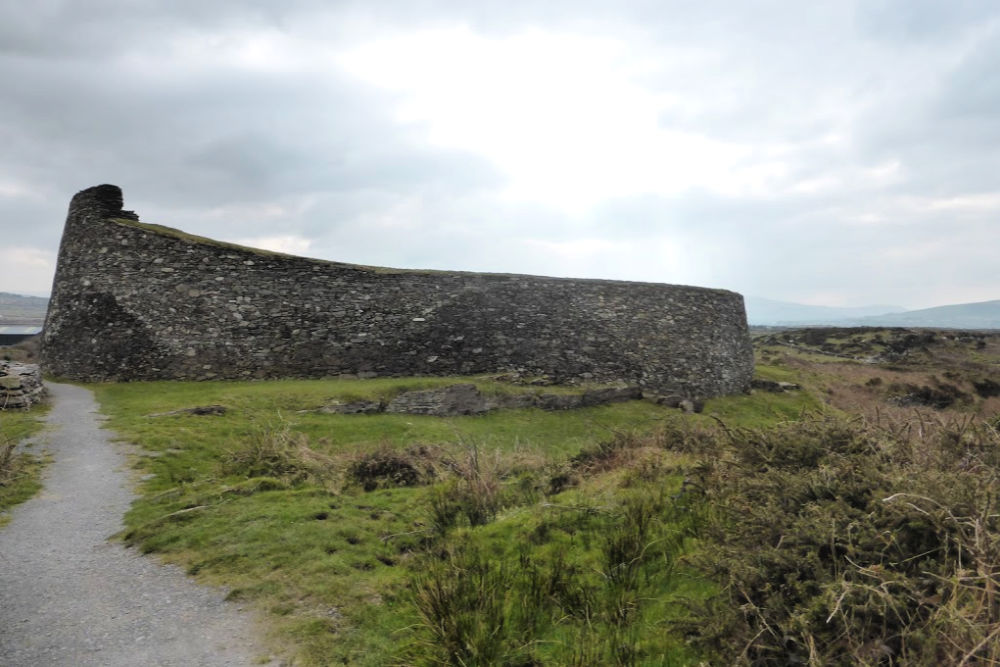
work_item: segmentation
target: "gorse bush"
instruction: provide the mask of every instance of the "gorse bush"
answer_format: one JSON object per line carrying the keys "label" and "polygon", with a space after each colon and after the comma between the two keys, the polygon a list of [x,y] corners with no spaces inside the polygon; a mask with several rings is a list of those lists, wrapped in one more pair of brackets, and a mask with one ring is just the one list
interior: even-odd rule
{"label": "gorse bush", "polygon": [[1000,519],[996,506],[1000,491],[1000,438],[990,426],[966,421],[949,424],[927,423],[915,430],[854,422],[797,423],[765,432],[731,433],[732,459],[708,461],[700,467],[699,486],[715,517],[707,526],[698,563],[725,584],[726,594],[707,607],[691,631],[696,643],[724,660],[753,665],[821,664],[828,665],[901,665],[996,664],[1000,655]]}

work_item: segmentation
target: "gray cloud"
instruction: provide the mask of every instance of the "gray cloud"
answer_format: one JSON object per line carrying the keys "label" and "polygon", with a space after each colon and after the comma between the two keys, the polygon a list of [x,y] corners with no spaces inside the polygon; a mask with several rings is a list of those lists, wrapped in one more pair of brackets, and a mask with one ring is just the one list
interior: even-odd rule
{"label": "gray cloud", "polygon": [[858,24],[863,34],[875,39],[895,42],[902,45],[912,46],[956,38],[996,18],[996,5],[990,0],[951,0],[945,3],[934,0],[873,0],[857,4]]}
{"label": "gray cloud", "polygon": [[[7,246],[55,253],[68,196],[87,186],[110,181],[125,188],[126,203],[149,220],[231,240],[290,235],[311,241],[309,252],[338,260],[405,266],[698,281],[774,298],[899,303],[910,307],[977,298],[1000,288],[988,249],[995,246],[994,222],[1000,210],[1000,158],[994,148],[1000,136],[1000,9],[988,1],[887,0],[847,2],[637,0],[625,3],[423,0],[416,2],[196,2],[192,0],[82,3],[44,0],[29,5],[0,5],[0,80],[8,85],[0,100],[0,218]],[[660,127],[747,148],[747,162],[769,160],[780,166],[780,176],[754,191],[724,193],[693,189],[670,196],[654,193],[609,198],[587,211],[571,213],[504,196],[509,176],[482,154],[430,143],[420,121],[400,121],[400,96],[363,83],[307,51],[289,67],[246,67],[232,61],[228,49],[245,34],[270,34],[281,44],[350,46],[417,26],[463,25],[496,39],[532,29],[616,36],[647,69],[634,75],[648,92],[677,100],[659,116]],[[0,285],[3,291],[45,292],[48,284]],[[659,247],[679,249],[677,258],[657,257]]]}

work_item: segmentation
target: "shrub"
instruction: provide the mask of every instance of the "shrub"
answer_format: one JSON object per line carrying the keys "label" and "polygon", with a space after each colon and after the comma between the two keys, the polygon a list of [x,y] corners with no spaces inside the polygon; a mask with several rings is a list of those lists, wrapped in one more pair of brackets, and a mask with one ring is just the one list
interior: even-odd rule
{"label": "shrub", "polygon": [[733,438],[734,460],[703,463],[701,485],[715,510],[698,563],[725,583],[727,594],[702,612],[701,622],[691,629],[698,643],[728,661],[756,665],[817,664],[842,665],[994,664],[1000,657],[1000,566],[1000,518],[994,509],[1000,489],[997,459],[1000,441],[994,429],[965,422],[921,425],[922,437],[901,429],[887,430],[857,422],[789,426],[765,433],[742,433]]}
{"label": "shrub", "polygon": [[664,664],[662,637],[652,643],[644,634],[649,624],[662,622],[653,615],[644,617],[644,611],[675,584],[675,568],[686,538],[694,534],[698,520],[686,491],[670,496],[661,485],[653,485],[630,490],[610,507],[569,506],[555,508],[544,517],[523,526],[515,535],[500,530],[501,543],[482,538],[483,529],[438,536],[436,543],[414,563],[410,597],[421,622],[419,635],[404,664],[451,665],[621,665]]}
{"label": "shrub", "polygon": [[264,477],[278,478],[293,483],[308,481],[323,482],[330,480],[334,475],[335,466],[331,458],[312,449],[306,435],[292,431],[290,425],[281,421],[277,426],[265,425],[256,426],[253,430],[228,448],[221,458],[220,467],[223,474],[249,478]]}
{"label": "shrub", "polygon": [[430,495],[431,522],[436,532],[443,533],[457,524],[461,517],[471,526],[485,525],[494,519],[497,513],[506,504],[502,492],[502,481],[503,471],[498,453],[487,460],[482,457],[477,447],[469,447],[463,455],[446,460],[445,465],[452,475],[451,479],[433,489]]}
{"label": "shrub", "polygon": [[925,406],[937,409],[945,409],[959,402],[967,400],[968,396],[957,387],[948,383],[936,382],[935,386],[894,383],[887,388],[893,402],[901,406]]}
{"label": "shrub", "polygon": [[348,477],[362,486],[365,491],[372,491],[379,488],[415,486],[427,482],[435,477],[433,461],[435,457],[427,447],[412,447],[405,450],[400,450],[383,444],[374,451],[362,454],[348,464],[347,471]]}
{"label": "shrub", "polygon": [[423,573],[418,575],[413,584],[413,600],[428,638],[418,659],[418,664],[437,665],[531,665],[524,661],[526,645],[517,640],[507,623],[511,573],[502,562],[491,561],[475,550],[461,549],[448,553],[442,561],[428,563]]}
{"label": "shrub", "polygon": [[986,378],[980,381],[973,381],[973,385],[978,395],[983,398],[987,398],[1000,396],[1000,383],[989,378]]}
{"label": "shrub", "polygon": [[583,449],[570,460],[571,466],[576,469],[585,471],[590,474],[601,472],[620,467],[632,459],[632,451],[642,444],[641,440],[636,434],[629,432],[616,432],[610,440],[605,440]]}

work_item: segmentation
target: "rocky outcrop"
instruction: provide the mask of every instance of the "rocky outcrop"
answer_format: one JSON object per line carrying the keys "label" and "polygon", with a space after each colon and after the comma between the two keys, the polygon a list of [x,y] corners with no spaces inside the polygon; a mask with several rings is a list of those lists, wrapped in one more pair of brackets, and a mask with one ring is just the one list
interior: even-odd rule
{"label": "rocky outcrop", "polygon": [[5,361],[0,361],[0,410],[22,408],[27,408],[41,401],[44,395],[44,386],[42,382],[39,366],[34,364],[27,364]]}

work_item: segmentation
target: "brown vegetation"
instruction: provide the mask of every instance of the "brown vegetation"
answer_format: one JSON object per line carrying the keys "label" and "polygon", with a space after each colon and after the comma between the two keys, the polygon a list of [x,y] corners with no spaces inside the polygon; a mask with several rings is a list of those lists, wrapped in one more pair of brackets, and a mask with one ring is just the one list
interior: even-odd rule
{"label": "brown vegetation", "polygon": [[24,363],[38,363],[40,351],[40,340],[41,336],[39,335],[9,346],[0,346],[0,359],[7,361],[12,361]]}
{"label": "brown vegetation", "polygon": [[699,471],[699,487],[716,514],[703,533],[706,545],[695,561],[725,584],[726,594],[706,609],[692,636],[710,651],[742,664],[892,665],[996,664],[1000,659],[1000,518],[995,509],[1000,490],[1000,436],[992,426],[970,418],[954,421],[926,418],[907,422],[809,421],[765,431],[742,431],[728,434],[729,458],[706,460]]}
{"label": "brown vegetation", "polygon": [[753,665],[945,665],[1000,664],[1000,514],[995,506],[1000,495],[1000,402],[993,392],[1000,355],[1000,335],[925,331],[825,329],[782,333],[758,341],[758,355],[775,372],[794,368],[835,412],[770,429],[726,429],[720,452],[705,458],[697,469],[697,488],[713,511],[702,532],[703,548],[691,559],[724,585],[725,594],[700,610],[691,628],[691,641],[724,662]]}

